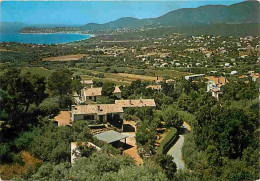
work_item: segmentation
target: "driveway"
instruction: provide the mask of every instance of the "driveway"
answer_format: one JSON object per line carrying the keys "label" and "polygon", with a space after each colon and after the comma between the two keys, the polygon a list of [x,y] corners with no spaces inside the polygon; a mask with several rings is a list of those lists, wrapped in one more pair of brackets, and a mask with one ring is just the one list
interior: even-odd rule
{"label": "driveway", "polygon": [[[130,131],[134,131],[135,132],[123,132],[122,134],[126,135],[129,137],[126,140],[126,142],[127,144],[132,146],[131,148],[124,150],[124,153],[128,155],[134,159],[136,163],[136,164],[140,165],[144,163],[143,162],[142,158],[138,155],[138,151],[135,138],[136,124],[136,122],[132,121],[128,121],[124,120],[124,125],[131,125],[133,129],[130,129]],[[127,130],[129,131],[129,129]]]}
{"label": "driveway", "polygon": [[132,146],[132,147],[125,150],[124,149],[124,153],[128,155],[134,159],[136,163],[136,164],[140,165],[143,164],[143,161],[141,157],[139,156],[137,147],[135,137],[136,133],[134,132],[123,132],[122,134],[126,135],[129,137],[126,139],[126,143],[131,146]]}
{"label": "driveway", "polygon": [[[184,161],[182,159],[182,148],[184,141],[185,136],[185,132],[183,130],[183,133],[180,133],[179,138],[175,144],[173,146],[168,152],[167,154],[173,156],[174,158],[174,162],[176,163],[177,169],[184,169],[185,165],[184,167]],[[188,123],[184,123],[183,126],[185,129],[186,130],[190,130],[189,125],[186,124]]]}

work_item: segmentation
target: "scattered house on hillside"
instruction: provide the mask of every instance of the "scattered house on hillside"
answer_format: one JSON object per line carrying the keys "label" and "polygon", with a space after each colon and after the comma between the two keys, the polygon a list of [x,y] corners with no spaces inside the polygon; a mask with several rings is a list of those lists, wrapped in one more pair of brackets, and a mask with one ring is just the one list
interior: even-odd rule
{"label": "scattered house on hillside", "polygon": [[115,100],[115,104],[118,105],[119,105],[124,108],[133,107],[156,107],[156,105],[154,99],[145,99],[139,98],[141,99],[131,100]]}
{"label": "scattered house on hillside", "polygon": [[158,63],[154,63],[153,66],[155,67],[159,67],[161,65]]}
{"label": "scattered house on hillside", "polygon": [[[84,88],[81,93],[83,95],[81,95],[84,101],[92,101],[96,102],[101,98],[102,94],[102,87],[92,87],[90,88]],[[115,86],[115,88],[113,92],[113,96],[114,94],[117,98],[121,98],[121,91],[119,87],[117,86]]]}
{"label": "scattered house on hillside", "polygon": [[82,80],[81,83],[85,86],[83,87],[90,88],[93,86],[93,80]]}
{"label": "scattered house on hillside", "polygon": [[194,74],[196,75],[192,75],[184,76],[185,81],[186,80],[190,80],[193,81],[197,79],[198,78],[204,77],[206,75],[204,74]]}
{"label": "scattered house on hillside", "polygon": [[227,83],[228,83],[227,79],[224,77],[217,77],[212,76],[208,77],[205,77],[208,79],[207,88],[207,92],[212,92],[212,96],[216,98],[218,100],[221,93],[220,88]]}
{"label": "scattered house on hillside", "polygon": [[246,75],[240,75],[242,76],[238,76],[238,79],[242,80],[246,83],[249,83],[249,77]]}
{"label": "scattered house on hillside", "polygon": [[252,73],[250,76],[252,77],[252,81],[256,82],[257,80],[258,78],[259,80],[259,73]]}
{"label": "scattered house on hillside", "polygon": [[159,66],[162,67],[167,67],[168,65],[168,63],[163,63]]}
{"label": "scattered house on hillside", "polygon": [[211,89],[212,96],[216,98],[218,101],[219,97],[219,96],[221,93],[220,89],[216,88],[212,88],[214,89]]}
{"label": "scattered house on hillside", "polygon": [[178,61],[177,63],[176,61],[175,66],[179,67],[181,65]]}
{"label": "scattered house on hillside", "polygon": [[239,72],[235,70],[233,72],[232,70],[230,74],[233,75],[237,74]]}
{"label": "scattered house on hillside", "polygon": [[173,83],[177,82],[173,79],[167,79],[166,81],[167,85],[169,83]]}
{"label": "scattered house on hillside", "polygon": [[216,74],[218,72],[216,71],[210,71],[211,74]]}
{"label": "scattered house on hillside", "polygon": [[239,57],[243,59],[245,58],[249,55],[243,55]]}
{"label": "scattered house on hillside", "polygon": [[225,77],[219,77],[209,76],[211,77],[206,77],[208,80],[207,90],[208,92],[212,89],[215,88],[219,88],[229,82],[227,80]]}
{"label": "scattered house on hillside", "polygon": [[117,86],[115,86],[115,88],[113,92],[113,95],[117,97],[117,98],[121,98],[121,91],[119,87]]}
{"label": "scattered house on hillside", "polygon": [[152,90],[157,90],[159,92],[163,91],[162,90],[162,85],[149,85],[145,88],[149,89],[148,88],[154,89]]}
{"label": "scattered house on hillside", "polygon": [[248,76],[246,75],[242,75],[237,78],[242,79],[248,78]]}
{"label": "scattered house on hillside", "polygon": [[82,91],[82,96],[84,101],[88,101],[90,100],[96,102],[98,101],[102,94],[102,87],[94,87],[96,88],[90,87],[92,88],[84,88]]}
{"label": "scattered house on hillside", "polygon": [[225,63],[224,66],[226,67],[230,67],[230,63]]}
{"label": "scattered house on hillside", "polygon": [[141,99],[133,100],[115,100],[115,104],[99,104],[79,105],[73,105],[71,111],[71,120],[72,122],[77,120],[96,121],[100,123],[106,123],[108,120],[123,119],[123,115],[124,111],[123,108],[134,107],[156,107],[156,105],[154,99],[145,99],[139,98]]}
{"label": "scattered house on hillside", "polygon": [[211,54],[212,53],[206,53],[205,56],[206,58],[210,58]]}
{"label": "scattered house on hillside", "polygon": [[108,119],[112,119],[116,116],[120,118],[121,119],[123,119],[123,109],[121,105],[113,104],[93,104],[89,105],[76,105],[72,106],[71,114],[71,118],[72,122],[78,120],[82,120],[97,121],[101,123],[106,123]]}

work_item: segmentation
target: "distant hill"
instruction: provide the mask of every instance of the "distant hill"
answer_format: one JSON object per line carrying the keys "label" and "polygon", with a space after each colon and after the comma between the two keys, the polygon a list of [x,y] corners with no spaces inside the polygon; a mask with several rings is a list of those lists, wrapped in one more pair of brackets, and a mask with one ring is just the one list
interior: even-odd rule
{"label": "distant hill", "polygon": [[259,15],[260,3],[257,1],[247,1],[239,3],[228,6],[222,5],[209,5],[203,6],[196,8],[185,8],[172,11],[160,17],[156,18],[144,19],[140,19],[129,17],[121,18],[115,21],[112,21],[104,24],[100,24],[90,23],[80,28],[83,30],[113,29],[130,28],[137,28],[142,26],[153,25],[181,27],[197,25],[222,24],[234,24],[255,23],[259,23]]}
{"label": "distant hill", "polygon": [[24,28],[19,32],[28,33],[51,33],[67,31],[94,31],[115,29],[132,28],[136,28],[144,26],[149,27],[155,27],[159,28],[164,27],[168,28],[171,27],[175,29],[173,31],[188,35],[193,34],[207,34],[234,35],[255,35],[259,33],[260,11],[260,3],[257,1],[245,1],[243,2],[234,4],[229,6],[221,5],[209,5],[203,6],[196,8],[185,8],[172,11],[164,15],[157,18],[141,19],[130,17],[124,17],[104,24],[90,23],[83,26],[75,27],[57,27],[47,28],[36,26],[33,28]]}
{"label": "distant hill", "polygon": [[[26,24],[19,22],[0,22],[0,33],[18,33],[23,29],[27,29],[28,26],[33,27],[35,27],[35,29],[41,29],[48,28],[59,29],[57,28],[61,27],[67,30],[74,29],[78,29],[79,26],[83,26],[81,25],[75,25],[57,24]],[[33,28],[28,28],[31,29]]]}
{"label": "distant hill", "polygon": [[219,36],[217,35],[224,36],[235,36],[233,37],[242,36],[259,36],[260,32],[259,30],[260,24],[252,23],[248,23],[244,24],[216,24],[208,25],[196,26],[184,27],[172,28],[172,32],[179,33],[185,35],[195,35],[193,36],[200,35],[212,35]]}
{"label": "distant hill", "polygon": [[131,17],[124,17],[114,21],[112,21],[108,23],[102,24],[90,23],[86,25],[81,27],[82,30],[91,30],[108,29],[114,29],[131,28],[135,28],[148,25],[153,25],[155,22],[151,19],[139,19]]}

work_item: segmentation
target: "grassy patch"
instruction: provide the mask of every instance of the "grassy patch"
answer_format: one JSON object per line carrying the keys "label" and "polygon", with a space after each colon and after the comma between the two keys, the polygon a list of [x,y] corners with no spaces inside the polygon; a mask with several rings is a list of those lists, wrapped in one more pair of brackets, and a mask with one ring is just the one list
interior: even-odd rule
{"label": "grassy patch", "polygon": [[165,147],[175,136],[177,132],[177,129],[173,127],[171,127],[170,130],[166,136],[162,141],[158,147],[158,154],[163,154],[163,151]]}
{"label": "grassy patch", "polygon": [[[22,67],[21,70],[21,74],[23,75],[29,72],[32,74],[37,75],[39,75],[45,77],[49,77],[51,75],[52,71],[44,68],[42,67]],[[1,70],[0,68],[0,76],[1,76],[5,73],[7,69]]]}
{"label": "grassy patch", "polygon": [[[94,70],[90,70],[86,68],[70,68],[74,73],[74,75],[78,75],[86,79],[98,79],[103,81],[104,82],[112,82],[117,84],[118,85],[124,85],[129,84],[134,81],[139,79],[142,81],[148,81],[153,82],[157,80],[157,75],[159,79],[159,80],[163,80],[164,75],[165,76],[169,76],[171,78],[181,78],[181,77],[189,74],[190,73],[176,71],[174,70],[143,70],[143,71],[145,75],[140,75],[136,73],[107,73],[109,72],[100,71],[105,67],[99,67]],[[90,73],[97,74],[101,73],[105,76],[103,78],[99,78],[94,76],[91,76]],[[120,71],[118,72],[122,71],[124,72],[124,67],[120,67]],[[129,71],[132,68],[128,68]]]}
{"label": "grassy patch", "polygon": [[181,78],[183,76],[188,75],[190,74],[186,72],[182,72],[173,70],[163,69],[165,70],[155,70],[147,69],[149,70],[145,70],[145,75],[156,76],[162,77],[167,76],[169,76],[171,78]]}
{"label": "grassy patch", "polygon": [[38,75],[46,77],[49,77],[51,75],[52,71],[49,70],[42,67],[24,67],[23,69],[22,67],[21,74],[26,74],[24,73],[30,72],[32,74]]}

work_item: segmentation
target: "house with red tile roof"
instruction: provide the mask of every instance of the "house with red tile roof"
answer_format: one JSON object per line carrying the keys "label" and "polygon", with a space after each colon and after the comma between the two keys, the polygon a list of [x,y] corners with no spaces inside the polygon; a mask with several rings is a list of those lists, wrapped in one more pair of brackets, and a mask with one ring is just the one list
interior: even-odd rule
{"label": "house with red tile roof", "polygon": [[[86,101],[91,101],[96,102],[101,98],[102,94],[102,87],[95,87],[87,88],[85,87],[81,92],[82,96],[81,94],[83,100]],[[113,92],[113,96],[114,94],[117,98],[121,98],[121,91],[119,87],[117,86],[115,86],[115,88]]]}
{"label": "house with red tile roof", "polygon": [[90,88],[93,86],[93,80],[82,80],[81,83],[85,86],[83,87]]}
{"label": "house with red tile roof", "polygon": [[137,107],[135,108],[142,107],[156,107],[156,105],[154,99],[144,99],[140,98],[142,99],[130,100],[115,100],[115,104],[99,104],[79,105],[74,105],[72,106],[71,115],[71,121],[81,120],[92,121],[97,121],[101,123],[105,123],[109,120],[114,118],[115,116],[118,118],[123,119],[124,108]]}
{"label": "house with red tile roof", "polygon": [[228,83],[228,80],[224,77],[219,77],[209,76],[211,77],[206,77],[207,80],[208,78],[207,87],[207,92],[211,92],[213,97],[214,97],[218,100],[220,96],[221,92],[220,90],[222,86],[223,86]]}
{"label": "house with red tile roof", "polygon": [[88,121],[94,120],[98,121],[101,123],[106,123],[108,119],[108,116],[111,116],[112,118],[116,115],[118,115],[122,120],[123,118],[123,111],[124,113],[122,106],[114,104],[91,104],[89,105],[78,105],[72,106],[72,111],[71,109],[72,116],[71,120],[73,121],[80,120],[90,120]]}
{"label": "house with red tile roof", "polygon": [[122,106],[123,108],[136,107],[156,107],[156,105],[154,99],[145,99],[139,98],[141,99],[131,100],[115,100],[115,104],[118,105]]}

